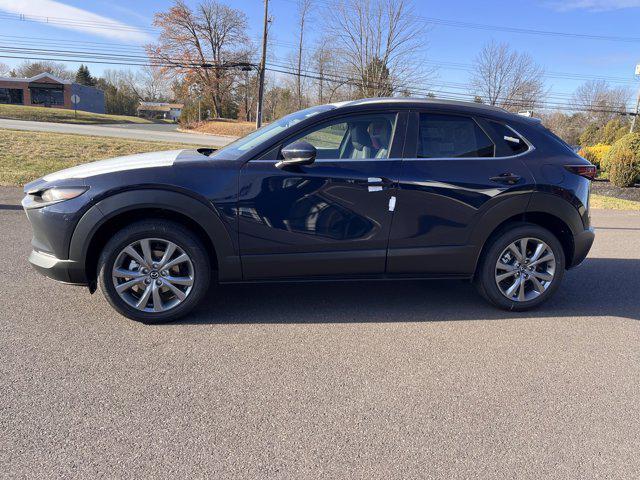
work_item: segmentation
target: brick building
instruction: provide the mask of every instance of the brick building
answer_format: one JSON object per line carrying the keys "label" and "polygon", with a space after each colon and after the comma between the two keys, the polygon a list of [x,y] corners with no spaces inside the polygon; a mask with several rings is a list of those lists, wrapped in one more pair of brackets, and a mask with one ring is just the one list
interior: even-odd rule
{"label": "brick building", "polygon": [[[99,89],[78,84],[71,81],[62,79],[48,73],[41,74],[28,78],[0,77],[0,104],[9,104],[33,106],[51,107],[82,110],[97,113],[105,113],[104,92]],[[77,94],[81,101],[75,107],[72,103],[71,96]]]}

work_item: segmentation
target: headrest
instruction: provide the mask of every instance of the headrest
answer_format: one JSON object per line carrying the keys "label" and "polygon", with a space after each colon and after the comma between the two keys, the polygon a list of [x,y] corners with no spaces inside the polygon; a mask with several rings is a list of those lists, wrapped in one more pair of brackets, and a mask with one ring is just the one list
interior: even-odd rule
{"label": "headrest", "polygon": [[355,149],[360,151],[367,147],[371,147],[371,139],[369,134],[367,130],[368,124],[364,123],[356,123],[351,125],[351,140],[352,144]]}

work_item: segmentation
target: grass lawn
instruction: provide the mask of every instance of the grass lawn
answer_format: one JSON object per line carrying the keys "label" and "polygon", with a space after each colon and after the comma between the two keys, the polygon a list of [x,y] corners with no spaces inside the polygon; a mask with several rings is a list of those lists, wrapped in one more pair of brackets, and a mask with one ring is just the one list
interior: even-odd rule
{"label": "grass lawn", "polygon": [[64,109],[15,105],[6,105],[0,104],[0,118],[21,120],[42,121],[61,123],[92,124],[147,123],[154,123],[150,120],[133,116],[100,114],[82,111],[78,111],[76,117],[73,110]]}
{"label": "grass lawn", "polygon": [[0,185],[9,186],[19,186],[52,172],[80,164],[112,157],[130,154],[175,149],[194,149],[197,145],[132,140],[115,138],[54,133],[7,130],[0,130]]}
{"label": "grass lawn", "polygon": [[631,210],[640,211],[640,202],[600,195],[591,194],[590,204],[591,208],[614,210]]}
{"label": "grass lawn", "polygon": [[255,130],[255,122],[249,122],[230,119],[216,119],[185,126],[184,131],[196,132],[217,135],[223,135],[239,137],[244,136]]}

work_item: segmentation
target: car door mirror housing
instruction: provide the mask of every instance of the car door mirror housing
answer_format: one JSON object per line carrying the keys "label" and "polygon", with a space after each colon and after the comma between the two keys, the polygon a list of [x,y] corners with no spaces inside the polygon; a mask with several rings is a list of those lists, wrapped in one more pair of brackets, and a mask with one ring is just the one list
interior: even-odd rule
{"label": "car door mirror housing", "polygon": [[302,141],[298,142],[295,142],[284,147],[281,152],[284,159],[274,165],[278,168],[285,168],[288,166],[298,166],[311,164],[315,161],[317,153],[316,148],[308,142]]}

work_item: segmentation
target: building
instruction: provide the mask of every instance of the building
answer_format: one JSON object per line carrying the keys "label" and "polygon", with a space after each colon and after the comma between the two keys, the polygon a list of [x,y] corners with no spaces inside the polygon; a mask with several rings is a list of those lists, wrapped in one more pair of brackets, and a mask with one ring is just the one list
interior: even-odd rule
{"label": "building", "polygon": [[157,118],[170,119],[174,121],[178,120],[184,107],[183,104],[160,102],[141,102],[137,108],[138,116],[152,119]]}
{"label": "building", "polygon": [[[100,89],[75,83],[69,80],[64,80],[46,72],[29,78],[0,77],[0,104],[7,104],[75,109],[97,113],[105,113],[105,107],[104,92]],[[78,104],[74,105],[71,99],[74,94],[80,98]]]}

